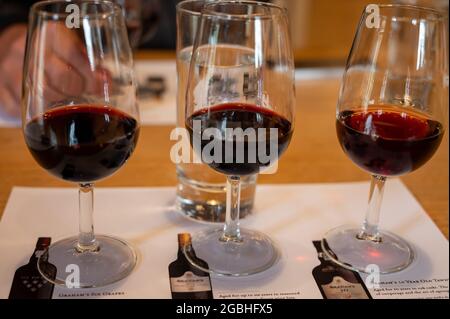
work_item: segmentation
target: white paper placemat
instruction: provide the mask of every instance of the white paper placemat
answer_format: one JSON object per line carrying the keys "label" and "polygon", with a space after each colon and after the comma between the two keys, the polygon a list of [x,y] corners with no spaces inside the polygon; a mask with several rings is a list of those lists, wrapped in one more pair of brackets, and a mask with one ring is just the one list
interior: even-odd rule
{"label": "white paper placemat", "polygon": [[[282,261],[272,269],[258,275],[238,279],[228,278],[212,278],[213,289],[215,298],[237,297],[322,298],[311,273],[313,268],[319,264],[312,240],[319,240],[325,231],[340,224],[361,222],[366,208],[369,186],[367,182],[359,183],[278,185],[258,185],[255,214],[241,221],[243,226],[265,232],[274,238],[282,250]],[[88,297],[95,291],[107,297],[130,298],[171,298],[167,266],[177,257],[177,232],[194,232],[210,225],[193,222],[174,210],[175,188],[100,188],[95,191],[95,228],[97,233],[104,233],[121,237],[135,245],[139,251],[139,264],[130,276],[117,284],[101,289],[79,291],[55,288],[53,298],[72,297]],[[381,290],[370,290],[373,298],[423,298],[432,297],[448,298],[449,258],[449,243],[400,180],[390,180],[386,187],[381,219],[383,227],[400,235],[411,243],[417,252],[417,258],[408,269],[395,274],[381,276]],[[14,187],[0,223],[0,248],[2,255],[0,266],[0,299],[8,296],[14,272],[19,266],[27,263],[38,237],[49,236],[56,240],[76,233],[78,227],[77,189]]]}

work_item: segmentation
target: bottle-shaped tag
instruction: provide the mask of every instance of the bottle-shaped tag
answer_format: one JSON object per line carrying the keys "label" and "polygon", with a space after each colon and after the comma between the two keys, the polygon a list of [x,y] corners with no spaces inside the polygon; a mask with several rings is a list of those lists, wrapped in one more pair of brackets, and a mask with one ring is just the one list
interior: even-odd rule
{"label": "bottle-shaped tag", "polygon": [[169,269],[170,285],[173,299],[212,299],[213,296],[210,277],[208,272],[203,271],[191,265],[185,256],[184,251],[189,252],[189,257],[193,259],[204,268],[208,270],[208,264],[204,261],[196,257],[194,249],[192,248],[191,237],[189,233],[178,234],[178,258],[169,265]]}
{"label": "bottle-shaped tag", "polygon": [[54,278],[56,275],[56,267],[45,260],[49,256],[46,254],[47,249],[51,242],[51,238],[42,237],[37,240],[35,249],[29,260],[29,263],[18,268],[15,273],[9,296],[9,299],[51,299],[53,294],[54,285],[43,278],[39,272],[37,266],[37,264],[39,257],[43,256],[44,262],[40,264],[46,268],[46,274],[53,274]]}
{"label": "bottle-shaped tag", "polygon": [[332,262],[323,252],[321,244],[321,241],[312,241],[317,251],[320,264],[313,269],[312,273],[315,280],[324,299],[372,299],[368,290],[358,272],[352,271],[342,267]]}

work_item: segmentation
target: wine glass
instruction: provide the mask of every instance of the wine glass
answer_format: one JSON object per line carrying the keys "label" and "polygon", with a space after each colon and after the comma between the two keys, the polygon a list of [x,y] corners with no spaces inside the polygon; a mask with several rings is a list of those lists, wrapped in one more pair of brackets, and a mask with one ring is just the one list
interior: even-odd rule
{"label": "wine glass", "polygon": [[405,5],[379,5],[379,15],[374,17],[372,8],[364,11],[351,49],[341,87],[336,116],[336,130],[341,147],[354,163],[372,175],[368,208],[362,228],[342,226],[327,232],[321,244],[330,259],[344,267],[363,272],[371,272],[365,268],[370,265],[377,265],[381,274],[403,270],[413,261],[414,251],[407,242],[393,233],[379,230],[378,226],[384,185],[387,177],[399,176],[412,172],[428,161],[436,151],[442,139],[446,125],[448,105],[448,68],[447,37],[444,17],[436,10]]}
{"label": "wine glass", "polygon": [[[137,106],[132,57],[122,12],[119,6],[109,1],[93,1],[49,1],[36,3],[31,8],[27,39],[24,67],[22,124],[25,141],[32,155],[39,165],[56,177],[79,185],[79,235],[61,240],[50,246],[46,257],[39,259],[38,268],[46,279],[58,285],[66,285],[67,271],[78,267],[79,278],[70,282],[72,288],[100,287],[115,282],[127,276],[136,265],[136,253],[125,241],[110,236],[94,235],[93,222],[93,182],[111,175],[124,165],[136,146],[139,133],[139,114]],[[48,262],[56,266],[58,271],[55,279],[46,271]]]}
{"label": "wine glass", "polygon": [[196,267],[217,275],[232,276],[243,276],[261,272],[276,263],[280,255],[272,240],[260,232],[240,228],[239,223],[241,177],[257,173],[271,166],[287,148],[293,132],[295,97],[293,55],[289,37],[287,16],[284,9],[272,4],[249,1],[222,1],[206,4],[203,10],[191,60],[186,97],[186,127],[190,134],[194,153],[213,169],[227,176],[226,218],[224,227],[210,229],[193,235],[192,243],[198,257],[208,263],[209,270],[198,264],[189,251],[185,252],[187,258]]}

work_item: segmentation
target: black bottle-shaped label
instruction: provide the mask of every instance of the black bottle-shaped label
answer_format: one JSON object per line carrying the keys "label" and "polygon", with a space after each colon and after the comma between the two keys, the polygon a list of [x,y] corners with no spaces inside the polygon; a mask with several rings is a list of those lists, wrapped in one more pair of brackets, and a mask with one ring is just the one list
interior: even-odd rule
{"label": "black bottle-shaped label", "polygon": [[203,271],[191,265],[184,254],[183,250],[189,251],[189,256],[205,269],[209,269],[207,263],[196,256],[192,247],[190,234],[182,233],[184,234],[178,234],[178,242],[179,246],[178,251],[178,258],[168,266],[169,271],[170,285],[173,299],[213,299],[213,296],[210,277],[208,272]]}
{"label": "black bottle-shaped label", "polygon": [[51,242],[51,238],[42,237],[37,240],[35,249],[30,259],[28,264],[22,266],[17,269],[14,276],[9,296],[9,299],[51,299],[53,294],[54,285],[43,278],[38,271],[37,264],[39,258],[42,254],[44,259],[43,267],[46,267],[46,273],[53,274],[53,279],[56,275],[56,267],[49,263],[45,263],[45,258],[48,258],[48,255],[43,255],[45,253]]}
{"label": "black bottle-shaped label", "polygon": [[315,280],[324,299],[372,299],[372,298],[364,282],[360,276],[359,273],[342,267],[334,263],[326,257],[322,250],[321,241],[312,241],[317,251],[320,264],[313,269],[312,273]]}

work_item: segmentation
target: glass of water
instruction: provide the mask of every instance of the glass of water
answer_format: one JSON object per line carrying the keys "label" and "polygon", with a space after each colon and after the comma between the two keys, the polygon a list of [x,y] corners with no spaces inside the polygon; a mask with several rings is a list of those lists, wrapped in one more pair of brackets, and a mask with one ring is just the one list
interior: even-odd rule
{"label": "glass of water", "polygon": [[[179,210],[184,214],[194,219],[209,222],[224,222],[225,218],[226,202],[226,179],[223,174],[218,173],[205,164],[195,163],[179,163],[177,166],[177,176],[178,180],[177,193],[177,205]],[[185,124],[185,102],[187,82],[192,51],[195,38],[200,20],[201,11],[205,3],[212,1],[204,0],[188,0],[180,2],[177,6],[177,72],[178,80],[177,103],[177,127],[184,128]],[[251,213],[253,207],[257,175],[251,175],[242,178],[240,205],[241,209],[240,216],[242,218]]]}

